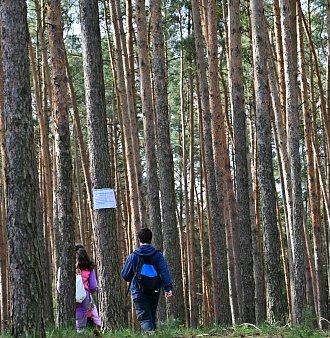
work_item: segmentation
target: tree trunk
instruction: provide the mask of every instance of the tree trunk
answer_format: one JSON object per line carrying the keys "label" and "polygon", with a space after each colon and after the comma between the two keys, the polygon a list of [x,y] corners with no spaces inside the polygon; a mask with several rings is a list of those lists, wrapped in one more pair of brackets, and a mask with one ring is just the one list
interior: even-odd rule
{"label": "tree trunk", "polygon": [[[48,264],[52,270],[54,266],[52,257],[54,250],[54,232],[53,209],[53,193],[52,170],[52,165],[49,147],[49,123],[47,103],[43,105],[42,100],[41,93],[38,98],[40,109],[38,107],[38,114],[40,127],[42,154],[44,174],[44,178],[47,189],[45,192],[46,215],[47,219],[45,226],[45,233],[50,234],[45,237],[48,260]],[[43,94],[47,101],[47,92],[46,88],[50,88],[50,83],[48,62],[47,53],[47,47],[45,47],[45,39],[44,34],[45,26],[42,20],[40,11],[39,0],[35,1],[37,15],[38,35],[40,42],[40,46],[42,57],[42,71],[48,74],[44,79],[44,92]],[[52,280],[53,274],[53,270],[50,271],[49,279]],[[35,83],[36,88],[39,92],[40,79],[39,84]],[[50,306],[49,311],[53,314],[53,310]],[[49,80],[49,87],[46,85]],[[51,92],[49,95],[51,100]]]}
{"label": "tree trunk", "polygon": [[119,18],[120,13],[117,12],[117,0],[110,1],[110,8],[111,14],[115,37],[114,36],[115,50],[116,72],[115,76],[117,83],[120,102],[120,111],[123,128],[125,147],[125,155],[127,166],[127,174],[128,178],[131,216],[132,242],[137,245],[137,240],[136,233],[141,227],[142,222],[139,202],[141,194],[139,192],[138,179],[138,167],[140,164],[136,162],[136,151],[139,155],[138,145],[134,143],[136,138],[133,134],[137,133],[136,123],[134,123],[134,119],[136,119],[131,82],[130,70],[127,58],[127,51],[124,38],[122,35],[121,25]]}
{"label": "tree trunk", "polygon": [[72,207],[72,168],[70,148],[70,137],[67,102],[67,95],[65,65],[65,58],[61,12],[60,0],[47,0],[48,34],[52,67],[53,112],[54,132],[55,146],[54,153],[56,165],[55,175],[56,179],[54,200],[55,238],[56,266],[61,269],[59,284],[61,288],[57,294],[57,314],[56,322],[58,326],[62,326],[73,325],[74,321],[75,299],[74,300],[75,284],[75,271],[74,242],[73,210]]}
{"label": "tree trunk", "polygon": [[[44,301],[44,316],[46,321],[53,323],[54,321],[52,295],[52,263],[50,250],[52,241],[50,240],[51,234],[49,230],[53,227],[53,216],[49,217],[48,215],[53,212],[52,203],[53,203],[50,158],[48,138],[48,130],[45,119],[45,115],[42,108],[41,96],[39,90],[39,83],[32,45],[31,39],[29,36],[28,45],[33,81],[36,106],[36,110],[38,115],[40,132],[41,154],[41,163],[42,167],[40,171],[41,177],[44,177],[45,187],[43,197],[45,201],[44,213],[46,214],[44,225],[43,224],[45,242],[43,245],[43,255],[41,256],[43,263]],[[44,182],[41,178],[40,182]]]}
{"label": "tree trunk", "polygon": [[223,270],[221,266],[225,262],[219,262],[215,255],[215,250],[219,251],[224,249],[222,244],[221,231],[224,220],[220,218],[215,171],[213,144],[212,136],[210,107],[209,96],[209,91],[206,73],[206,66],[204,46],[204,41],[201,29],[201,22],[198,2],[195,0],[192,3],[192,8],[195,37],[195,45],[197,61],[197,68],[200,86],[203,121],[203,138],[205,155],[206,187],[209,212],[209,238],[213,240],[210,243],[210,254],[213,292],[214,320],[217,324],[226,322],[225,318],[228,314],[221,312],[220,295],[220,277]]}
{"label": "tree trunk", "polygon": [[[279,86],[276,73],[274,60],[271,53],[268,58],[268,78],[273,108],[271,112],[273,116],[271,118],[272,126],[274,134],[280,178],[281,183],[282,203],[284,212],[285,226],[288,235],[289,234],[292,221],[291,215],[292,203],[292,186],[290,169],[286,135],[283,118],[281,111],[281,106],[279,94]],[[288,318],[290,321],[292,317],[291,310],[291,294],[289,290],[290,286],[290,278],[288,274],[288,268],[285,255],[290,265],[292,265],[292,250],[290,241],[287,241],[287,251],[285,254],[284,245],[284,240],[282,234],[281,224],[279,227],[280,233],[280,239],[282,251],[283,268],[285,276],[285,282],[287,294],[288,312]],[[278,206],[278,215],[277,219],[280,224],[280,211]],[[271,49],[269,41],[268,42],[268,49],[270,52]]]}
{"label": "tree trunk", "polygon": [[[257,138],[253,130],[252,125],[254,121],[253,114],[255,117],[255,103],[252,104],[250,115],[249,138],[251,146],[251,155],[253,155],[253,161],[248,157],[248,164],[251,160],[251,167],[248,167],[249,179],[250,209],[252,243],[254,271],[255,289],[255,307],[256,323],[263,323],[266,319],[266,304],[265,287],[264,264],[262,245],[263,245],[261,230],[262,222],[260,212],[260,197],[258,175],[258,163],[259,161],[257,151]],[[254,94],[253,95],[253,100],[255,99]]]}
{"label": "tree trunk", "polygon": [[93,201],[91,187],[91,182],[90,173],[88,169],[88,156],[86,150],[86,146],[84,142],[78,107],[75,89],[74,89],[72,77],[67,57],[67,53],[65,51],[65,60],[66,72],[68,80],[68,84],[70,93],[73,113],[73,118],[76,134],[77,142],[79,146],[80,156],[82,164],[82,168],[84,179],[87,197],[88,205],[88,210],[90,214],[91,223],[94,224],[93,215]]}
{"label": "tree trunk", "polygon": [[240,11],[239,0],[230,1],[228,6],[229,20],[229,68],[232,112],[234,125],[234,142],[236,167],[237,187],[237,200],[239,221],[240,233],[240,251],[246,253],[241,258],[242,290],[242,322],[255,323],[255,309],[254,298],[255,288],[253,276],[253,269],[252,246],[250,217],[249,204],[249,192],[247,162],[247,154],[248,148],[246,138],[246,125],[244,101],[243,75],[241,45],[240,20]]}
{"label": "tree trunk", "polygon": [[320,320],[321,317],[325,318],[327,317],[326,308],[326,289],[323,270],[322,240],[320,204],[321,197],[318,193],[318,177],[315,165],[312,143],[313,135],[313,129],[312,118],[309,104],[308,103],[308,93],[306,73],[304,62],[305,58],[303,39],[302,23],[300,18],[298,28],[299,38],[298,42],[299,50],[299,70],[301,78],[301,86],[302,108],[304,120],[304,136],[306,152],[306,161],[308,185],[309,199],[314,249],[314,259],[316,286],[314,283],[314,292],[316,301],[315,308],[318,319],[318,324],[320,329],[326,328],[327,326],[325,321]]}
{"label": "tree trunk", "polygon": [[0,133],[1,155],[1,174],[2,178],[0,184],[0,206],[1,210],[0,215],[0,262],[1,260],[0,269],[0,315],[1,319],[0,328],[0,332],[2,332],[6,329],[9,322],[8,300],[9,296],[8,291],[8,277],[9,273],[8,268],[8,243],[6,213],[7,213],[6,206],[6,182],[5,178],[6,168],[5,170],[6,162],[5,133],[4,96],[4,82],[3,73],[2,52],[2,48],[0,43]]}
{"label": "tree trunk", "polygon": [[153,60],[154,78],[155,105],[157,124],[157,138],[159,166],[161,201],[163,228],[163,243],[164,253],[168,262],[173,279],[174,289],[177,296],[167,301],[168,305],[168,314],[182,320],[184,317],[182,279],[178,232],[176,214],[176,208],[174,182],[174,168],[172,151],[170,141],[169,120],[167,92],[164,37],[163,34],[163,19],[161,15],[161,1],[157,0],[152,0],[151,5]]}
{"label": "tree trunk", "polygon": [[[92,189],[113,188],[113,182],[111,182],[111,170],[113,167],[110,158],[108,142],[103,68],[99,22],[98,0],[80,0],[80,11],[82,34],[84,78],[88,129],[88,141],[90,157],[90,166]],[[125,319],[122,293],[121,288],[119,265],[119,254],[115,216],[115,209],[94,209],[94,232],[96,248],[97,266],[100,291],[99,301],[100,313],[103,322],[103,326],[108,329],[120,328],[124,326]]]}
{"label": "tree trunk", "polygon": [[[180,195],[180,218],[179,222],[180,226],[180,239],[181,243],[184,242],[185,249],[184,254],[181,254],[183,282],[183,288],[184,304],[186,325],[191,327],[190,319],[192,311],[196,310],[196,305],[194,309],[189,305],[191,299],[191,257],[189,249],[190,235],[188,222],[189,222],[190,207],[188,197],[188,188],[187,165],[187,119],[185,109],[184,82],[183,45],[180,49],[180,103],[181,131],[179,135],[179,144],[181,149],[180,154]],[[183,216],[184,214],[186,217],[186,235],[184,241],[184,234],[182,230]],[[179,18],[180,39],[182,39],[182,17],[180,11]]]}
{"label": "tree trunk", "polygon": [[[282,35],[281,28],[280,15],[279,0],[273,0],[274,26],[274,31],[276,43],[276,59],[275,57],[276,62],[278,85],[278,92],[280,104],[278,108],[281,108],[278,112],[276,111],[277,114],[281,115],[281,120],[286,122],[286,111],[285,107],[286,103],[286,94],[284,74],[283,50]],[[284,133],[286,136],[286,127],[287,126],[283,125]]]}
{"label": "tree trunk", "polygon": [[198,315],[199,315],[197,306],[200,303],[197,298],[198,286],[196,256],[195,222],[195,204],[194,200],[195,182],[195,161],[194,157],[195,141],[195,127],[193,91],[193,76],[191,68],[189,71],[189,120],[189,175],[190,179],[189,186],[189,202],[190,204],[189,209],[188,238],[189,270],[189,289],[190,293],[189,297],[190,315],[190,325],[193,327],[201,324],[201,320],[199,320]]}
{"label": "tree trunk", "polygon": [[146,169],[147,201],[148,211],[148,217],[147,224],[152,230],[161,224],[159,193],[159,182],[157,172],[158,167],[157,162],[155,128],[155,122],[153,110],[151,80],[151,71],[149,57],[147,20],[146,15],[145,0],[136,0],[136,14],[137,36],[137,44],[138,60],[140,80],[140,88],[143,119],[144,135],[144,142]]}
{"label": "tree trunk", "polygon": [[39,195],[32,115],[30,79],[28,54],[27,7],[25,1],[2,1],[1,6],[2,49],[3,73],[4,107],[6,131],[5,135],[6,143],[6,186],[9,254],[11,299],[11,322],[12,328],[11,333],[13,337],[34,336],[45,337],[43,314],[42,274],[40,262],[39,241],[39,232],[41,228],[41,220],[38,216],[38,205]]}
{"label": "tree trunk", "polygon": [[282,290],[282,278],[280,260],[280,245],[277,221],[276,202],[275,184],[272,161],[272,152],[271,115],[271,101],[268,80],[267,60],[268,56],[267,48],[268,46],[267,41],[268,37],[265,23],[263,3],[259,0],[254,0],[250,1],[251,15],[252,36],[253,50],[254,74],[256,105],[256,123],[258,160],[258,179],[260,183],[261,201],[263,221],[263,232],[265,280],[266,288],[267,312],[267,320],[271,323],[283,322],[283,307],[281,294]]}
{"label": "tree trunk", "polygon": [[214,321],[214,311],[212,303],[211,290],[211,281],[208,272],[208,265],[211,261],[207,259],[213,249],[212,241],[205,238],[205,220],[207,220],[209,230],[210,217],[209,212],[209,207],[204,205],[204,199],[203,195],[205,195],[203,183],[206,179],[205,164],[205,156],[203,134],[203,122],[201,98],[200,94],[198,77],[196,77],[196,89],[198,109],[199,141],[200,139],[200,178],[199,182],[200,190],[200,201],[198,201],[198,195],[196,192],[197,202],[199,233],[200,241],[201,263],[201,272],[203,301],[202,308],[202,324],[206,326],[211,325]]}
{"label": "tree trunk", "polygon": [[297,46],[296,13],[296,3],[286,0],[280,0],[281,24],[283,35],[283,44],[284,66],[286,93],[286,110],[287,124],[288,146],[288,152],[290,160],[290,169],[292,185],[292,219],[292,223],[289,230],[288,239],[291,243],[292,253],[292,263],[290,267],[292,306],[292,319],[294,324],[301,324],[303,320],[303,313],[305,305],[305,252],[303,226],[302,218],[303,210],[301,183],[301,170],[299,148],[299,128],[298,100],[297,95],[298,91],[297,76]]}
{"label": "tree trunk", "polygon": [[225,132],[224,127],[224,118],[220,93],[218,70],[219,62],[218,55],[217,32],[217,4],[216,0],[209,0],[207,8],[208,37],[207,42],[208,47],[209,73],[209,89],[212,136],[213,146],[214,152],[215,170],[216,188],[219,206],[219,223],[214,224],[214,231],[217,235],[218,239],[214,240],[215,258],[218,262],[218,269],[217,274],[219,286],[219,310],[222,315],[220,323],[224,325],[230,325],[232,321],[230,308],[229,297],[228,268],[226,240],[226,232],[224,206],[224,166],[227,149]]}

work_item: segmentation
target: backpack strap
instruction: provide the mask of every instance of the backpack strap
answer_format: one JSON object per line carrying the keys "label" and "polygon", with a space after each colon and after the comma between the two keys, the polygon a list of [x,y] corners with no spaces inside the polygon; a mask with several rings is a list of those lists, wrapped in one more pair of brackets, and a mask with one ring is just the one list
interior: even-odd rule
{"label": "backpack strap", "polygon": [[127,297],[129,292],[132,281],[132,279],[129,283],[128,288],[127,286],[126,297]]}
{"label": "backpack strap", "polygon": [[137,275],[137,273],[140,269],[141,271],[142,263],[139,255],[134,251],[133,254],[135,254],[135,255],[138,259],[138,264],[137,268],[134,272],[134,274],[132,279],[131,279],[127,288],[126,294],[126,298],[128,296],[132,282],[132,281],[134,277],[135,279]]}

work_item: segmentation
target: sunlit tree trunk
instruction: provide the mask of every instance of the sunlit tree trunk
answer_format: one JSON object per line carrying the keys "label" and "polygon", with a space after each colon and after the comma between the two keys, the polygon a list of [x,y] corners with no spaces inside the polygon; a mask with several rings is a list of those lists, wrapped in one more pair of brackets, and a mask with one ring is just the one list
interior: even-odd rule
{"label": "sunlit tree trunk", "polygon": [[9,318],[8,305],[8,277],[9,272],[8,269],[8,244],[6,220],[6,198],[5,193],[6,189],[5,172],[6,161],[5,138],[4,94],[3,87],[4,83],[3,74],[2,53],[1,44],[0,47],[0,133],[1,155],[1,172],[0,195],[0,263],[0,316],[1,320],[0,327],[0,332],[3,332],[7,327]]}
{"label": "sunlit tree trunk", "polygon": [[327,25],[327,38],[328,36],[327,43],[327,64],[326,83],[326,95],[327,115],[329,119],[330,117],[330,1],[328,0],[327,1],[327,9],[326,13]]}
{"label": "sunlit tree trunk", "polygon": [[[119,59],[115,57],[114,48],[112,40],[112,36],[110,33],[110,29],[108,1],[103,0],[104,12],[104,18],[106,27],[107,43],[111,64],[111,68],[113,76],[113,84],[115,95],[112,103],[112,107],[114,112],[113,116],[118,119],[120,128],[115,128],[114,136],[115,140],[113,145],[115,154],[116,191],[121,190],[120,194],[121,198],[117,200],[123,204],[123,208],[119,207],[117,215],[120,215],[120,210],[122,211],[122,215],[117,218],[117,226],[120,221],[120,218],[125,219],[124,234],[125,243],[122,244],[125,246],[124,260],[129,253],[134,250],[132,243],[133,239],[131,235],[132,230],[131,225],[131,214],[129,186],[128,170],[127,161],[125,156],[126,152],[126,145],[123,121],[123,116],[121,112],[121,100],[124,94],[119,92],[119,87],[117,77],[118,74],[117,69],[117,63]],[[119,156],[123,155],[122,162],[123,162],[124,174],[123,183],[124,181],[124,187],[121,186],[121,178],[119,162]],[[124,79],[121,79],[120,85],[124,87]],[[117,151],[119,150],[118,146],[121,142],[121,152]],[[114,25],[118,30],[118,25]],[[119,70],[123,71],[122,66]]]}
{"label": "sunlit tree trunk", "polygon": [[[281,28],[280,15],[279,0],[273,0],[274,26],[274,31],[276,43],[275,45],[276,49],[276,65],[278,84],[278,92],[280,103],[279,107],[281,111],[275,112],[281,115],[281,120],[286,121],[286,111],[285,107],[286,103],[285,83],[284,74],[283,51],[282,36]],[[286,126],[283,126],[285,136],[286,134]]]}
{"label": "sunlit tree trunk", "polygon": [[239,230],[238,208],[234,190],[234,182],[231,174],[232,170],[228,146],[229,142],[233,142],[233,134],[231,122],[229,118],[229,111],[228,89],[222,73],[220,72],[221,81],[223,86],[224,98],[224,113],[229,134],[229,140],[225,139],[226,144],[225,146],[226,150],[224,153],[224,196],[225,200],[224,204],[226,211],[226,225],[227,247],[228,253],[229,283],[230,298],[232,313],[232,319],[233,323],[241,323],[242,303],[242,283],[240,251],[239,238]]}
{"label": "sunlit tree trunk", "polygon": [[299,134],[298,125],[299,121],[297,92],[298,94],[297,75],[297,41],[296,18],[296,3],[285,0],[280,0],[281,26],[283,34],[283,46],[284,68],[286,91],[286,120],[288,141],[287,143],[290,162],[290,169],[292,185],[292,223],[289,230],[288,239],[291,243],[292,255],[292,261],[290,265],[291,290],[292,304],[292,321],[296,324],[301,324],[303,320],[303,314],[305,303],[305,255],[304,238],[302,217],[303,213],[303,208],[301,184],[301,170],[299,148]]}
{"label": "sunlit tree trunk", "polygon": [[224,118],[220,93],[218,70],[219,62],[218,55],[217,32],[217,4],[216,0],[209,0],[207,8],[208,38],[207,40],[209,65],[208,69],[209,73],[210,109],[213,147],[214,151],[215,170],[216,188],[219,206],[219,223],[214,225],[214,231],[219,238],[214,242],[215,246],[215,258],[218,262],[218,268],[217,275],[219,286],[219,310],[222,315],[219,322],[224,325],[231,325],[231,318],[229,298],[228,269],[227,256],[226,239],[224,197],[224,158],[227,151],[225,130],[224,129]]}
{"label": "sunlit tree trunk", "polygon": [[198,317],[197,305],[199,304],[197,297],[198,285],[196,260],[195,222],[196,224],[195,215],[195,161],[194,157],[195,143],[195,119],[193,93],[193,76],[191,68],[188,75],[189,77],[189,175],[190,179],[189,184],[189,199],[190,207],[189,205],[188,242],[189,265],[190,301],[189,299],[190,313],[190,324],[192,327],[196,326],[201,322]]}
{"label": "sunlit tree trunk", "polygon": [[[271,95],[272,105],[272,126],[274,133],[279,171],[281,183],[283,214],[284,212],[285,227],[288,234],[292,221],[291,217],[292,201],[292,186],[287,144],[287,139],[285,134],[284,123],[281,112],[281,106],[279,94],[279,86],[276,73],[275,64],[273,57],[269,55],[268,60],[268,78]],[[285,282],[287,294],[288,312],[288,317],[291,321],[291,303],[290,282],[290,278],[288,271],[287,261],[292,263],[292,253],[290,241],[287,241],[287,250],[285,250],[284,238],[281,225],[279,226],[280,232],[280,239],[282,251],[283,270],[285,275]],[[280,223],[281,214],[278,205],[278,222]],[[270,50],[270,43],[269,45],[269,52]]]}
{"label": "sunlit tree trunk", "polygon": [[[326,23],[327,21],[327,56],[326,81],[326,100],[327,116],[330,117],[330,0],[327,0]],[[327,266],[328,270],[327,277],[327,284],[330,285],[330,275],[329,271],[330,255],[330,245],[328,242],[326,253],[327,251]],[[329,295],[330,289],[328,289],[328,298],[329,300]]]}
{"label": "sunlit tree trunk", "polygon": [[[190,207],[188,198],[188,172],[187,165],[188,161],[187,156],[187,126],[188,120],[185,108],[186,99],[185,98],[184,84],[185,78],[183,56],[183,45],[180,48],[180,114],[181,120],[180,145],[181,150],[180,152],[181,172],[180,187],[181,185],[180,194],[180,224],[185,223],[186,229],[186,236],[184,236],[184,232],[182,231],[183,236],[180,236],[181,241],[185,240],[181,245],[181,249],[184,253],[181,256],[182,265],[184,304],[186,325],[190,326],[191,309],[193,310],[189,304],[191,300],[191,281],[190,279],[191,275],[190,270],[191,266],[190,261],[189,244],[190,240],[189,225],[189,221]],[[179,22],[180,38],[183,39],[182,22],[182,16],[180,11],[179,18]],[[184,249],[182,246],[183,243]]]}
{"label": "sunlit tree trunk", "polygon": [[144,137],[144,142],[146,169],[147,200],[148,208],[148,219],[147,223],[151,228],[156,227],[161,223],[159,193],[159,182],[157,173],[158,167],[156,151],[155,123],[152,98],[151,77],[151,70],[149,58],[148,37],[148,31],[145,4],[145,0],[136,0],[136,14],[137,36],[137,46],[140,82],[140,91],[143,117]]}
{"label": "sunlit tree trunk", "polygon": [[43,314],[42,268],[40,261],[40,241],[41,220],[38,214],[38,202],[40,198],[39,194],[32,114],[31,95],[28,52],[27,7],[25,1],[1,1],[1,26],[2,32],[1,36],[3,71],[3,81],[6,152],[6,184],[8,233],[11,300],[11,335],[15,337],[32,336],[45,337]]}
{"label": "sunlit tree trunk", "polygon": [[[129,110],[128,114],[130,121],[131,134],[134,148],[133,156],[136,173],[138,198],[138,205],[139,209],[141,226],[147,225],[146,201],[145,192],[145,182],[142,171],[143,170],[140,159],[140,150],[139,131],[136,101],[136,89],[135,78],[136,76],[135,71],[134,60],[136,56],[134,52],[135,47],[132,43],[135,38],[130,30],[127,35],[124,30],[123,19],[122,21],[123,14],[121,8],[120,1],[116,0],[116,8],[117,12],[121,44],[123,53],[122,55],[122,59],[124,67],[126,91]],[[128,14],[128,20],[132,19],[131,13],[133,9],[127,7],[126,11]],[[137,242],[136,233],[132,232],[136,244]],[[132,22],[127,22],[129,30],[133,24]],[[127,5],[130,5],[129,0]]]}
{"label": "sunlit tree trunk", "polygon": [[264,14],[263,2],[259,0],[252,0],[250,3],[254,70],[255,95],[256,99],[256,131],[258,158],[258,178],[260,185],[262,214],[263,222],[263,243],[266,293],[267,309],[267,320],[271,323],[283,322],[282,285],[282,278],[280,260],[280,245],[277,219],[276,202],[275,183],[273,170],[271,120],[271,101],[268,80],[267,60],[268,56],[267,47],[267,33]]}
{"label": "sunlit tree trunk", "polygon": [[[210,255],[213,249],[212,241],[208,240],[205,234],[205,222],[208,222],[208,229],[209,231],[210,216],[209,209],[207,205],[207,200],[205,203],[204,200],[205,188],[203,187],[203,183],[206,179],[205,162],[205,157],[203,133],[203,120],[201,98],[199,87],[199,80],[197,75],[196,80],[196,88],[198,111],[199,140],[200,144],[199,150],[200,164],[200,178],[198,183],[199,187],[199,193],[196,192],[199,231],[201,259],[201,272],[203,301],[202,308],[202,324],[207,326],[212,324],[214,321],[214,312],[211,293],[212,285],[212,277],[209,277],[207,265],[209,264],[210,259],[207,259]],[[198,194],[200,197],[198,200]]]}
{"label": "sunlit tree trunk", "polygon": [[81,180],[81,173],[80,160],[78,154],[78,150],[77,133],[74,127],[73,134],[73,178],[74,182],[73,182],[75,189],[75,199],[76,215],[77,219],[75,233],[75,243],[85,243],[84,224],[86,223],[83,199],[83,196]]}
{"label": "sunlit tree trunk", "polygon": [[[53,274],[53,263],[54,241],[54,232],[53,209],[53,193],[52,170],[52,165],[49,147],[49,141],[48,110],[47,104],[43,105],[42,98],[42,93],[40,93],[38,100],[38,114],[40,126],[43,168],[45,184],[47,188],[45,192],[45,199],[47,223],[44,225],[45,229],[45,235],[46,247],[49,264],[51,269],[49,278],[52,280]],[[42,20],[40,6],[38,0],[35,0],[37,19],[38,35],[40,43],[40,50],[42,57],[42,72],[47,73],[47,80],[45,75],[43,87],[44,92],[43,94],[47,102],[47,94],[51,97],[51,94],[47,93],[46,89],[49,88],[50,93],[50,83],[48,62],[47,53],[47,49],[45,45],[45,38],[44,36],[45,26]],[[39,92],[40,80],[38,80],[35,85]],[[49,316],[53,310],[51,306],[48,310],[50,311]]]}
{"label": "sunlit tree trunk", "polygon": [[89,162],[88,161],[88,157],[84,140],[82,130],[78,108],[76,93],[73,85],[73,81],[68,61],[66,50],[65,53],[65,60],[66,72],[68,81],[68,85],[70,94],[73,113],[73,120],[76,132],[77,143],[78,143],[84,179],[87,196],[88,206],[88,210],[90,214],[91,223],[94,224],[93,215],[93,203],[91,185],[91,179],[89,170],[88,166]]}
{"label": "sunlit tree trunk", "polygon": [[155,104],[157,124],[157,137],[160,183],[161,201],[163,228],[163,248],[170,267],[177,296],[172,299],[168,300],[168,314],[182,320],[184,317],[182,280],[181,267],[181,262],[179,254],[179,243],[176,214],[176,206],[174,184],[174,169],[173,158],[170,140],[169,118],[167,92],[165,52],[163,25],[163,20],[161,12],[161,1],[157,0],[151,0],[151,7],[152,35],[153,59],[154,81]]}
{"label": "sunlit tree trunk", "polygon": [[233,0],[228,4],[229,22],[229,59],[228,57],[229,65],[231,100],[232,115],[233,113],[236,170],[238,215],[239,219],[240,237],[240,251],[245,253],[241,256],[242,292],[242,311],[241,318],[244,322],[255,323],[255,316],[254,293],[255,288],[253,276],[253,269],[252,246],[250,217],[249,204],[249,192],[247,162],[247,153],[248,149],[246,139],[246,126],[244,100],[243,75],[241,44],[240,21],[240,11],[239,0]]}
{"label": "sunlit tree trunk", "polygon": [[59,282],[60,286],[60,290],[57,294],[56,322],[58,326],[62,326],[73,325],[74,321],[75,299],[74,300],[75,284],[75,260],[73,248],[74,246],[74,233],[72,199],[72,167],[70,147],[70,136],[68,114],[65,63],[65,58],[62,21],[61,16],[61,8],[59,0],[47,0],[47,7],[48,35],[50,49],[52,72],[53,108],[53,117],[55,138],[54,153],[56,161],[56,168],[55,175],[56,179],[54,200],[55,202],[54,212],[55,226],[55,236],[56,266],[61,269]]}
{"label": "sunlit tree trunk", "polygon": [[[248,166],[249,182],[250,206],[250,212],[251,228],[253,263],[255,286],[255,307],[256,323],[260,323],[266,321],[266,308],[265,285],[263,257],[261,230],[262,224],[260,208],[260,197],[258,175],[259,170],[258,165],[259,161],[257,152],[256,137],[254,130],[255,116],[255,104],[252,105],[250,113],[250,122],[248,128],[248,136],[250,144],[250,152],[248,155],[248,163],[251,162],[251,167]],[[253,95],[253,102],[254,100],[254,93]],[[252,155],[250,159],[250,154]]]}
{"label": "sunlit tree trunk", "polygon": [[[300,3],[297,3],[298,13],[302,21],[303,25],[309,45],[309,50],[311,54],[311,59],[315,68],[315,74],[319,91],[320,111],[323,119],[324,125],[324,141],[327,151],[328,157],[330,157],[330,116],[327,116],[326,109],[326,101],[324,93],[322,80],[321,76],[321,72],[317,55],[310,31],[311,30],[308,26],[304,15],[302,11]],[[326,165],[329,166],[329,160],[328,158]]]}
{"label": "sunlit tree trunk", "polygon": [[323,261],[322,238],[320,206],[320,198],[317,187],[318,181],[318,176],[316,171],[312,144],[313,134],[313,127],[308,95],[308,91],[306,73],[304,62],[305,58],[303,39],[302,23],[300,18],[298,28],[299,28],[298,35],[299,56],[298,57],[301,88],[302,108],[304,120],[304,136],[306,152],[306,161],[308,185],[310,211],[311,217],[313,240],[313,252],[315,272],[315,284],[313,289],[315,296],[315,308],[318,318],[318,324],[321,329],[325,327],[326,322],[321,320],[320,317],[326,318],[326,291],[325,282],[323,274]]}
{"label": "sunlit tree trunk", "polygon": [[138,145],[134,143],[135,138],[134,134],[137,133],[136,123],[134,123],[134,119],[136,119],[131,82],[130,70],[127,58],[127,50],[122,30],[121,31],[122,26],[117,9],[118,5],[116,0],[109,2],[112,21],[114,30],[115,60],[116,72],[115,76],[119,95],[121,120],[123,125],[123,129],[125,145],[125,155],[127,167],[127,172],[129,187],[130,208],[131,214],[132,243],[135,245],[137,244],[136,232],[141,228],[142,222],[139,203],[140,197],[138,183],[139,178],[137,177],[138,173],[136,159],[136,151],[139,155]]}
{"label": "sunlit tree trunk", "polygon": [[[101,42],[99,23],[98,0],[80,0],[80,13],[82,32],[83,60],[86,103],[88,131],[88,142],[90,158],[90,168],[92,189],[114,188],[111,179],[111,170],[113,170],[109,152],[106,114],[105,95]],[[119,328],[124,326],[125,319],[123,301],[121,290],[118,241],[117,240],[117,232],[114,209],[98,209],[94,207],[94,232],[96,248],[97,266],[100,290],[99,299],[99,308],[104,327],[108,329]]]}
{"label": "sunlit tree trunk", "polygon": [[204,39],[202,34],[200,18],[200,12],[198,2],[194,0],[192,3],[192,9],[194,26],[196,55],[197,61],[197,70],[199,79],[203,122],[203,137],[205,156],[206,188],[209,213],[209,235],[212,240],[210,243],[210,254],[213,295],[214,317],[214,323],[225,322],[224,317],[229,315],[221,311],[220,296],[220,275],[223,271],[221,266],[225,262],[220,262],[217,255],[220,249],[223,250],[221,242],[223,239],[219,231],[224,220],[220,217],[215,172],[214,155],[212,139],[211,120],[208,83],[207,83],[205,54]]}
{"label": "sunlit tree trunk", "polygon": [[317,316],[317,311],[315,307],[317,302],[316,299],[316,292],[313,291],[316,289],[316,277],[313,250],[307,222],[307,217],[306,212],[304,212],[303,219],[304,233],[306,249],[306,306],[308,306],[313,316]]}
{"label": "sunlit tree trunk", "polygon": [[46,202],[43,209],[46,214],[44,225],[45,246],[43,248],[44,253],[41,257],[43,264],[44,302],[44,312],[45,320],[52,322],[54,322],[53,308],[52,281],[52,273],[50,245],[50,239],[51,235],[49,231],[52,227],[53,216],[48,217],[49,212],[53,212],[52,203],[53,203],[52,194],[51,169],[50,164],[48,136],[48,129],[46,125],[45,116],[42,107],[41,94],[39,91],[39,82],[35,60],[32,45],[31,39],[29,36],[28,44],[30,61],[33,81],[37,115],[39,119],[41,151],[41,168],[40,173],[44,180],[40,179],[41,182],[46,182],[40,186],[45,186],[44,193],[41,195]]}

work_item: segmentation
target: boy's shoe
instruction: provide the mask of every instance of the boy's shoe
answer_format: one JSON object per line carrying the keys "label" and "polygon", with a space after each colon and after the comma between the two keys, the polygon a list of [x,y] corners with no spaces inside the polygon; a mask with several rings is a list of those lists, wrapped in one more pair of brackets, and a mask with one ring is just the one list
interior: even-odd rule
{"label": "boy's shoe", "polygon": [[86,330],[83,328],[78,328],[77,331],[78,334],[80,334],[84,332]]}

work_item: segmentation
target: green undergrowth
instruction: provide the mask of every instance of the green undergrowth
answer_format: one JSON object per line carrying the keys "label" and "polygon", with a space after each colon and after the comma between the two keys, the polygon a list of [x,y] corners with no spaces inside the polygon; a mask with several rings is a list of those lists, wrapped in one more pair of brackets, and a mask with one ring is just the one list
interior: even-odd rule
{"label": "green undergrowth", "polygon": [[[228,329],[218,328],[210,328],[190,329],[186,328],[168,329],[163,328],[150,335],[144,335],[139,332],[126,329],[125,330],[110,332],[102,334],[102,337],[107,338],[140,338],[147,337],[170,338],[205,338],[209,337],[212,338],[221,337],[228,338],[232,337],[247,338],[251,337],[268,338],[272,337],[277,338],[287,337],[290,338],[323,338],[330,337],[330,332],[326,332],[318,330],[314,330],[301,327],[287,328],[277,327],[270,328],[237,327]],[[90,338],[95,337],[93,330],[87,330],[82,334],[78,334],[74,331],[58,331],[47,332],[47,337],[59,338],[72,337]]]}
{"label": "green undergrowth", "polygon": [[[265,324],[256,326],[251,324],[244,324],[228,328],[215,327],[209,328],[199,328],[195,329],[182,326],[174,322],[162,323],[158,330],[154,333],[150,335],[143,335],[141,332],[128,329],[103,333],[101,337],[108,338],[143,338],[147,337],[170,338],[212,338],[221,337],[228,338],[232,337],[247,338],[251,337],[268,338],[280,338],[284,337],[293,338],[330,338],[330,331],[323,331],[311,328],[307,326],[298,326],[292,327],[286,326],[282,327],[269,325]],[[75,330],[59,329],[47,329],[47,338],[66,338],[70,337],[89,338],[97,337],[96,332],[91,328],[87,328],[83,334],[77,334]],[[1,335],[2,338],[10,338],[9,334],[5,335]]]}

